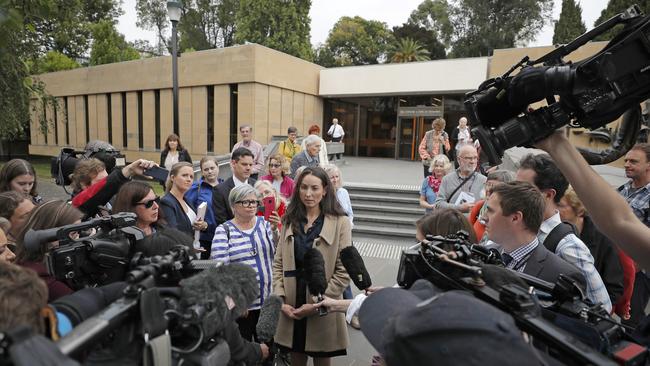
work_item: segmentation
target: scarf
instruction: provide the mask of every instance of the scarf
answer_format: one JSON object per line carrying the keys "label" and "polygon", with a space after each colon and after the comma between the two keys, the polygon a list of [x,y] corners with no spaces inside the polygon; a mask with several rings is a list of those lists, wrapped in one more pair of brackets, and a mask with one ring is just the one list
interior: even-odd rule
{"label": "scarf", "polygon": [[428,181],[428,185],[430,186],[435,193],[438,193],[441,183],[441,179],[436,179],[433,174],[427,177]]}

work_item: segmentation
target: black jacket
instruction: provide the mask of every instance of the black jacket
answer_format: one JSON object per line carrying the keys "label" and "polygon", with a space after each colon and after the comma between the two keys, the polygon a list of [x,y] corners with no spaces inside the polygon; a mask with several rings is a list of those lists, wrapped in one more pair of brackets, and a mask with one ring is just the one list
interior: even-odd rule
{"label": "black jacket", "polygon": [[[233,218],[234,216],[229,204],[228,197],[231,191],[235,186],[233,178],[231,177],[222,183],[216,186],[213,191],[212,198],[212,207],[215,219],[215,223],[217,227],[221,224]],[[249,177],[248,180],[248,185],[254,186],[256,180]]]}
{"label": "black jacket", "polygon": [[624,278],[622,266],[617,252],[613,243],[603,234],[598,230],[589,216],[585,216],[583,229],[579,236],[582,241],[586,244],[594,258],[594,264],[604,283],[610,297],[612,304],[616,304],[618,299],[622,296],[624,289]]}
{"label": "black jacket", "polygon": [[[160,208],[163,212],[164,218],[166,222],[166,227],[171,228],[175,228],[193,237],[194,237],[194,231],[192,227],[192,224],[187,216],[180,203],[171,193],[166,193],[162,198],[160,202]],[[187,205],[195,211],[197,210],[192,203],[185,201]]]}
{"label": "black jacket", "polygon": [[527,262],[523,272],[548,282],[555,283],[561,273],[575,280],[580,286],[583,291],[586,291],[586,280],[584,276],[578,268],[560,258],[555,254],[550,252],[541,242],[533,251]]}
{"label": "black jacket", "polygon": [[[179,154],[178,158],[179,160],[177,161],[181,162],[185,161],[186,162],[193,163],[191,157],[189,153],[186,149],[181,149],[183,150],[178,150],[178,154]],[[164,164],[169,151],[166,149],[162,151],[161,152],[161,157],[160,166],[164,168],[165,166]]]}

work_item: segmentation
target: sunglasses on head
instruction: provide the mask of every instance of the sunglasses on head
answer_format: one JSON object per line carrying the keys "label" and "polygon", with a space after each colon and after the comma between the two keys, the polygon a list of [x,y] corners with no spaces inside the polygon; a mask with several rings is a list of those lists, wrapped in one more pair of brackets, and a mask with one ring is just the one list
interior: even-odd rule
{"label": "sunglasses on head", "polygon": [[157,195],[154,199],[143,202],[136,203],[136,205],[142,205],[146,208],[148,209],[152,207],[155,202],[158,206],[160,203],[160,197],[158,196]]}

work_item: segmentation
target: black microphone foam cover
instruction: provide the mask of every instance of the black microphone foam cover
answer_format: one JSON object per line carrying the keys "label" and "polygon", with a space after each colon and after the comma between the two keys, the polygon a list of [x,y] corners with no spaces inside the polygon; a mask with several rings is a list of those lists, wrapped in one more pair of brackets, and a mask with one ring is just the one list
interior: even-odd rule
{"label": "black microphone foam cover", "polygon": [[283,304],[283,300],[279,297],[275,295],[272,295],[265,300],[260,311],[259,319],[256,328],[257,337],[259,341],[265,343],[271,341],[273,338],[277,329],[281,308]]}
{"label": "black microphone foam cover", "polygon": [[121,297],[126,284],[125,282],[118,282],[104,286],[95,288],[85,288],[71,294],[62,297],[50,304],[58,311],[66,315],[74,326],[95,315]]}
{"label": "black microphone foam cover", "polygon": [[365,266],[365,264],[360,254],[356,248],[352,246],[348,246],[341,250],[340,256],[342,263],[355,285],[360,290],[364,290],[372,286],[372,281],[368,272]]}
{"label": "black microphone foam cover", "polygon": [[316,248],[311,248],[305,253],[303,261],[305,278],[311,295],[316,296],[324,294],[327,288],[327,279],[325,271],[325,265],[323,256]]}
{"label": "black microphone foam cover", "polygon": [[486,264],[481,267],[482,269],[482,277],[487,285],[497,290],[497,291],[503,286],[509,284],[515,284],[520,286],[523,288],[528,288],[528,285],[518,276],[516,272],[507,269],[500,266]]}

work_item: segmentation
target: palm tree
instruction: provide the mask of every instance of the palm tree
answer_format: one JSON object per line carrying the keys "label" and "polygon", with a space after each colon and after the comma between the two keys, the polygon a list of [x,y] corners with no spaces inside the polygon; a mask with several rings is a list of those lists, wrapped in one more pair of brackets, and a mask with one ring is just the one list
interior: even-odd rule
{"label": "palm tree", "polygon": [[419,42],[409,37],[398,39],[389,48],[389,58],[391,63],[402,63],[418,61],[425,61],[430,60],[429,53]]}

